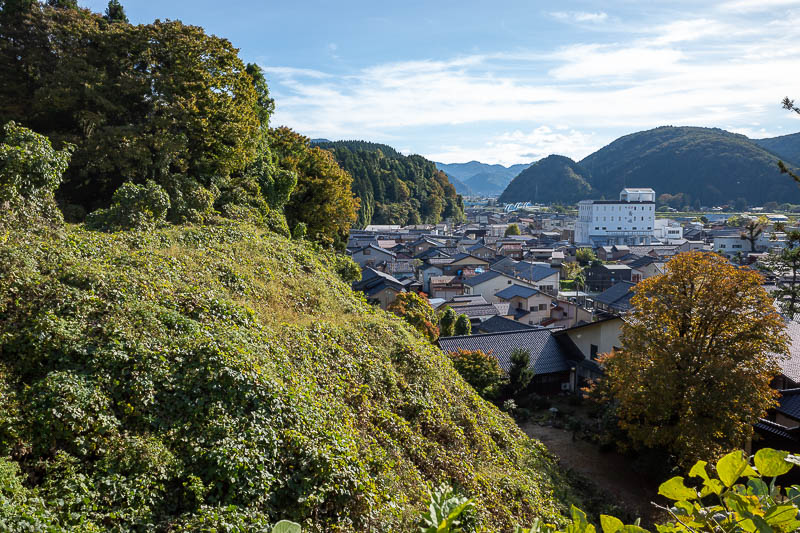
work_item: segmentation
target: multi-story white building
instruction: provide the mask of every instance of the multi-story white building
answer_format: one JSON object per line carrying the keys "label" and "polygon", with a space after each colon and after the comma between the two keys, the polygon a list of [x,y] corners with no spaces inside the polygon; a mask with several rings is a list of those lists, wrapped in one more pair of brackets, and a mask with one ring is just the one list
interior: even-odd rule
{"label": "multi-story white building", "polygon": [[683,228],[680,223],[670,219],[657,219],[654,223],[654,237],[663,243],[667,244],[671,244],[676,241],[681,241],[683,238]]}
{"label": "multi-story white building", "polygon": [[575,231],[575,244],[595,247],[618,244],[631,245],[650,245],[653,239],[655,220],[655,190],[648,188],[626,188],[621,191],[619,201],[587,200],[579,202],[578,218]]}

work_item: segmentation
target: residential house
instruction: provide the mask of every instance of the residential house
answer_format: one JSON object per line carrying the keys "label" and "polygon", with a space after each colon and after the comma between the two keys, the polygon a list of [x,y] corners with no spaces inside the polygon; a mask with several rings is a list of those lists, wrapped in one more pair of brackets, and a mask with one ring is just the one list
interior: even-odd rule
{"label": "residential house", "polygon": [[407,291],[403,283],[392,276],[369,267],[362,268],[362,279],[353,284],[353,290],[364,292],[368,302],[380,305],[381,308],[385,310],[393,303],[399,293]]}
{"label": "residential house", "polygon": [[522,261],[515,261],[509,257],[492,264],[491,269],[513,277],[521,281],[525,281],[527,285],[532,285],[539,290],[555,296],[559,288],[560,270],[551,268],[548,264],[539,264]]}
{"label": "residential house", "polygon": [[591,292],[600,292],[604,291],[620,281],[631,281],[632,277],[632,269],[627,265],[609,264],[591,266],[585,270],[586,286],[587,290]]}
{"label": "residential house", "polygon": [[622,314],[628,312],[632,307],[630,301],[633,295],[632,289],[637,284],[627,281],[620,281],[615,284],[594,298],[595,310],[610,314]]}
{"label": "residential house", "polygon": [[507,372],[511,369],[511,353],[516,349],[526,350],[530,355],[529,367],[534,373],[534,378],[529,390],[537,393],[550,395],[565,392],[575,392],[585,374],[583,360],[579,352],[569,352],[561,345],[552,331],[546,328],[536,328],[527,330],[440,338],[437,343],[446,354],[460,350],[474,351],[478,350],[496,357],[502,369]]}
{"label": "residential house", "polygon": [[362,267],[371,267],[384,262],[394,262],[396,258],[396,254],[388,250],[384,249],[373,243],[370,244],[353,252],[351,258]]}
{"label": "residential house", "polygon": [[603,261],[615,261],[631,253],[630,247],[626,245],[611,245],[609,246],[602,246],[597,248],[597,257]]}
{"label": "residential house", "polygon": [[616,316],[592,322],[582,324],[562,330],[556,334],[560,337],[566,337],[585,358],[592,361],[596,360],[598,355],[611,352],[621,348],[621,331],[623,323],[622,318]]}
{"label": "residential house", "polygon": [[[552,302],[552,297],[542,292],[537,289],[515,284],[513,284],[496,293],[495,296],[498,300],[509,304],[511,313],[514,313],[518,320],[527,324],[532,325],[539,324],[543,321],[550,318]],[[520,317],[524,317],[523,321]]]}
{"label": "residential house", "polygon": [[532,288],[537,288],[534,283],[527,282],[497,271],[491,270],[464,280],[464,295],[481,295],[486,301],[494,303],[501,301],[496,297],[496,293],[514,284],[520,285]]}
{"label": "residential house", "polygon": [[451,258],[448,263],[442,265],[443,269],[445,275],[453,275],[465,277],[480,273],[488,269],[489,265],[489,261],[467,254],[459,254]]}
{"label": "residential house", "polygon": [[443,275],[441,276],[434,276],[430,278],[429,289],[430,296],[434,298],[441,298],[448,300],[455,296],[463,295],[463,280],[457,276],[449,275]]}

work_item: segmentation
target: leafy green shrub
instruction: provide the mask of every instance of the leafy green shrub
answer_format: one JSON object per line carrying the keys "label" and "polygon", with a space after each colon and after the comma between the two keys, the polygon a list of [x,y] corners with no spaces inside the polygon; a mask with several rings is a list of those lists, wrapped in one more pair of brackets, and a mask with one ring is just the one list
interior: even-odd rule
{"label": "leafy green shrub", "polygon": [[63,220],[54,200],[54,192],[61,182],[62,175],[67,169],[73,149],[73,145],[66,145],[62,151],[54,150],[48,138],[21,126],[12,121],[4,125],[0,141],[0,222],[10,217],[19,222],[41,219],[58,223]]}
{"label": "leafy green shrub", "polygon": [[122,185],[112,196],[112,205],[106,209],[100,209],[89,214],[86,221],[87,226],[93,229],[108,230],[148,229],[164,222],[170,206],[169,196],[165,190],[152,180],[148,180],[144,185],[137,185],[129,182]]}
{"label": "leafy green shrub", "polygon": [[454,328],[454,335],[460,336],[467,335],[471,335],[471,323],[468,316],[464,314],[462,314],[457,317]]}
{"label": "leafy green shrub", "polygon": [[505,373],[500,366],[496,357],[478,350],[473,351],[459,350],[449,354],[454,367],[465,381],[471,385],[482,398],[491,400],[497,397],[501,386],[506,380]]}
{"label": "leafy green shrub", "polygon": [[435,312],[425,297],[413,292],[405,292],[397,295],[394,301],[388,306],[388,311],[392,312],[403,318],[410,324],[415,327],[418,331],[431,341],[435,341],[438,338],[439,334]]}
{"label": "leafy green shrub", "polygon": [[455,335],[455,325],[458,315],[450,306],[445,306],[443,310],[440,311],[439,316],[439,322],[440,336],[445,337],[449,337]]}
{"label": "leafy green shrub", "polygon": [[473,501],[455,493],[449,485],[443,485],[430,492],[430,498],[429,509],[421,517],[420,533],[463,533],[468,511],[474,507]]}

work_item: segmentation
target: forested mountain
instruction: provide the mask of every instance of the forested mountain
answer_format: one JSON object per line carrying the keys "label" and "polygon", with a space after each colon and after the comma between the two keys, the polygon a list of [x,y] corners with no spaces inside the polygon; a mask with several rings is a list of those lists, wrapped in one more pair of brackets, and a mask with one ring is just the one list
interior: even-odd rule
{"label": "forested mountain", "polygon": [[772,138],[752,139],[754,143],[778,155],[785,163],[800,166],[800,133],[785,135]]}
{"label": "forested mountain", "polygon": [[[551,200],[557,202],[573,202],[575,198],[575,174],[592,187],[586,198],[616,198],[623,187],[652,187],[658,194],[681,195],[683,204],[695,207],[719,205],[742,199],[749,205],[763,204],[770,201],[800,203],[800,190],[795,183],[779,173],[777,165],[779,157],[745,136],[714,128],[665,126],[624,136],[578,162],[561,167],[565,179],[574,186],[561,187]],[[536,173],[527,175],[529,179],[516,184],[503,197],[506,202],[530,201],[530,188],[541,177]],[[783,139],[779,144],[787,150],[791,147],[791,139]]]}
{"label": "forested mountain", "polygon": [[531,165],[514,178],[500,197],[499,201],[508,203],[524,201],[538,203],[556,203],[561,202],[574,203],[591,197],[592,188],[589,182],[589,174],[583,168],[568,157],[556,155],[551,155]]}
{"label": "forested mountain", "polygon": [[496,195],[501,193],[512,179],[530,164],[518,164],[508,167],[498,164],[485,164],[474,160],[467,163],[456,163],[450,164],[436,163],[437,168],[461,181],[471,194],[488,195]]}
{"label": "forested mountain", "polygon": [[410,224],[437,223],[446,218],[463,219],[463,201],[445,174],[436,168],[435,164],[419,155],[406,156],[386,145],[362,141],[336,141],[332,142],[317,142],[315,146],[332,152],[339,165],[352,175],[353,181],[352,190],[361,201],[356,224],[361,227],[371,224]]}

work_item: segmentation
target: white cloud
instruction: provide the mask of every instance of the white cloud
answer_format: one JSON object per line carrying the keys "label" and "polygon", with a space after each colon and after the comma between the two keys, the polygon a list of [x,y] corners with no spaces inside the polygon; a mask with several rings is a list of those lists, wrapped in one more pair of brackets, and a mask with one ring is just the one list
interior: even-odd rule
{"label": "white cloud", "polygon": [[608,18],[607,13],[603,12],[564,11],[558,11],[556,12],[551,12],[550,15],[555,18],[560,20],[583,23],[583,22],[596,23],[605,22]]}
{"label": "white cloud", "polygon": [[447,163],[467,161],[474,158],[474,154],[480,153],[482,162],[490,164],[500,163],[506,166],[521,162],[533,162],[551,154],[564,155],[578,160],[592,152],[596,147],[597,141],[592,135],[575,130],[564,132],[557,132],[544,124],[527,133],[520,130],[503,133],[478,146],[461,146],[457,145],[445,146],[439,150],[426,154],[429,159]]}
{"label": "white cloud", "polygon": [[[549,50],[518,50],[501,53],[459,56],[446,60],[421,60],[377,64],[339,76],[314,70],[275,66],[266,68],[278,106],[273,124],[287,124],[312,137],[390,139],[445,161],[477,159],[509,163],[529,161],[552,152],[579,158],[617,137],[619,130],[633,131],[665,124],[727,126],[761,135],[760,129],[777,130],[766,123],[765,114],[781,115],[780,100],[786,95],[800,98],[800,76],[795,59],[800,52],[800,30],[783,19],[761,25],[736,25],[730,19],[698,18],[638,29],[617,37],[617,42],[575,44]],[[490,124],[495,132],[479,143],[470,140],[476,130],[485,131]],[[442,132],[449,140],[444,144],[430,131]],[[754,129],[754,121],[765,125]]]}
{"label": "white cloud", "polygon": [[718,10],[742,13],[761,11],[767,11],[786,6],[790,7],[799,5],[797,0],[732,0],[718,5]]}

